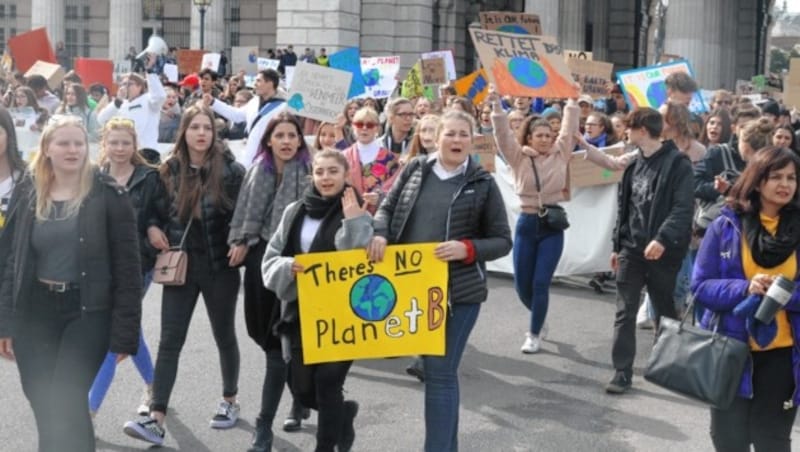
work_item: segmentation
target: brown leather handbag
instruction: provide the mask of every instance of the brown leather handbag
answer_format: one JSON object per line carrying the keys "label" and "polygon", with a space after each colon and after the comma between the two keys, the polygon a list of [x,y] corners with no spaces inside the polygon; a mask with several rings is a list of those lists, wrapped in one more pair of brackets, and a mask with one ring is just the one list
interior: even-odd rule
{"label": "brown leather handbag", "polygon": [[183,248],[187,235],[192,223],[191,218],[184,232],[180,244],[176,247],[171,247],[169,250],[160,252],[156,258],[153,275],[153,282],[168,286],[180,286],[185,284],[188,260],[188,254]]}

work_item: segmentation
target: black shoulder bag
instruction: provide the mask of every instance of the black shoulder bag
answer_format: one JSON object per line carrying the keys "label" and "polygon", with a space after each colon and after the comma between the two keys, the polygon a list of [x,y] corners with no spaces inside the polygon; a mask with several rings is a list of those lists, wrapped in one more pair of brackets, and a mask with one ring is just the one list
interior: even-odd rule
{"label": "black shoulder bag", "polygon": [[561,231],[566,230],[570,226],[565,209],[558,205],[544,205],[541,196],[541,186],[537,168],[534,159],[530,158],[534,173],[536,184],[539,203],[539,210],[538,214],[540,221],[547,225],[550,228],[554,230]]}

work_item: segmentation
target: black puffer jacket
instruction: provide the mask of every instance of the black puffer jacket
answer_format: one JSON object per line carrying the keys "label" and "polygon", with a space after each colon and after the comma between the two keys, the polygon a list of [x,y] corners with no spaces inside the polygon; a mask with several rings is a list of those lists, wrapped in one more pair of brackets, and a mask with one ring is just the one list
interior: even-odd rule
{"label": "black puffer jacket", "polygon": [[[5,221],[5,225],[0,228],[0,293],[2,292],[3,276],[5,273],[5,269],[13,250],[12,245],[12,240],[14,232],[14,219],[18,216],[19,200],[20,196],[31,189],[32,180],[27,172],[15,176],[15,184],[7,208]],[[0,322],[5,314],[0,311]]]}
{"label": "black puffer jacket", "polygon": [[[78,216],[78,225],[80,237],[79,262],[81,309],[86,312],[111,310],[111,335],[110,350],[116,353],[135,354],[138,349],[141,313],[142,280],[140,276],[140,264],[136,218],[127,193],[109,176],[97,171],[91,191],[81,206]],[[31,183],[26,191],[19,196],[19,207],[14,222],[13,249],[5,270],[0,297],[0,337],[9,337],[15,335],[15,323],[25,311],[30,300],[29,294],[35,281],[36,262],[31,243],[31,234],[35,219],[35,193]]]}
{"label": "black puffer jacket", "polygon": [[[464,183],[457,189],[447,212],[441,212],[450,219],[444,240],[472,240],[475,252],[475,262],[467,264],[461,261],[450,261],[449,266],[449,292],[452,303],[479,303],[486,300],[487,295],[485,262],[505,256],[511,250],[512,242],[504,202],[501,194],[492,176],[476,163],[470,159],[465,175]],[[423,181],[431,175],[435,161],[427,156],[420,156],[413,160],[404,168],[375,215],[374,222],[375,235],[385,237],[390,244],[398,243],[415,204]]]}
{"label": "black puffer jacket", "polygon": [[[223,170],[223,185],[226,196],[230,201],[230,206],[226,208],[217,206],[212,197],[205,192],[201,198],[200,221],[192,221],[192,228],[202,227],[206,254],[209,260],[209,264],[214,271],[218,271],[229,268],[227,255],[229,248],[227,242],[230,224],[233,214],[235,205],[245,172],[244,167],[235,161],[232,154],[225,152],[225,166]],[[168,239],[171,246],[178,246],[186,228],[186,224],[180,220],[178,212],[176,199],[180,164],[176,158],[171,158],[162,164],[167,165],[169,176],[172,180],[171,184],[167,184],[161,179],[159,193],[154,204],[154,212],[148,224],[157,226],[163,230]],[[177,187],[173,192],[167,193],[167,186]],[[201,177],[205,177],[206,172],[205,168],[200,168]]]}

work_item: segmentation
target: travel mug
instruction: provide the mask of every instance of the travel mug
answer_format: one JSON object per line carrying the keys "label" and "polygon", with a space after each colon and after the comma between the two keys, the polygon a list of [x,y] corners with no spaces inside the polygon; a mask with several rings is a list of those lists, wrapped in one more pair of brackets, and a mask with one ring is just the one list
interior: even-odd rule
{"label": "travel mug", "polygon": [[778,311],[786,305],[791,297],[795,286],[794,282],[782,276],[778,276],[774,280],[763,297],[755,316],[755,318],[765,324],[770,323],[773,319]]}

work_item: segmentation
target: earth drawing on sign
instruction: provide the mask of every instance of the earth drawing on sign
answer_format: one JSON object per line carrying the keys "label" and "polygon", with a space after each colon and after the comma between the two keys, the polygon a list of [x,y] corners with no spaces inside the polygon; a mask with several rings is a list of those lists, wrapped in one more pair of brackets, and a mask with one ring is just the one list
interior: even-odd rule
{"label": "earth drawing on sign", "polygon": [[383,276],[374,274],[370,274],[362,277],[355,282],[350,291],[350,305],[353,312],[356,316],[366,321],[382,321],[391,313],[397,301],[397,293],[391,282]]}

